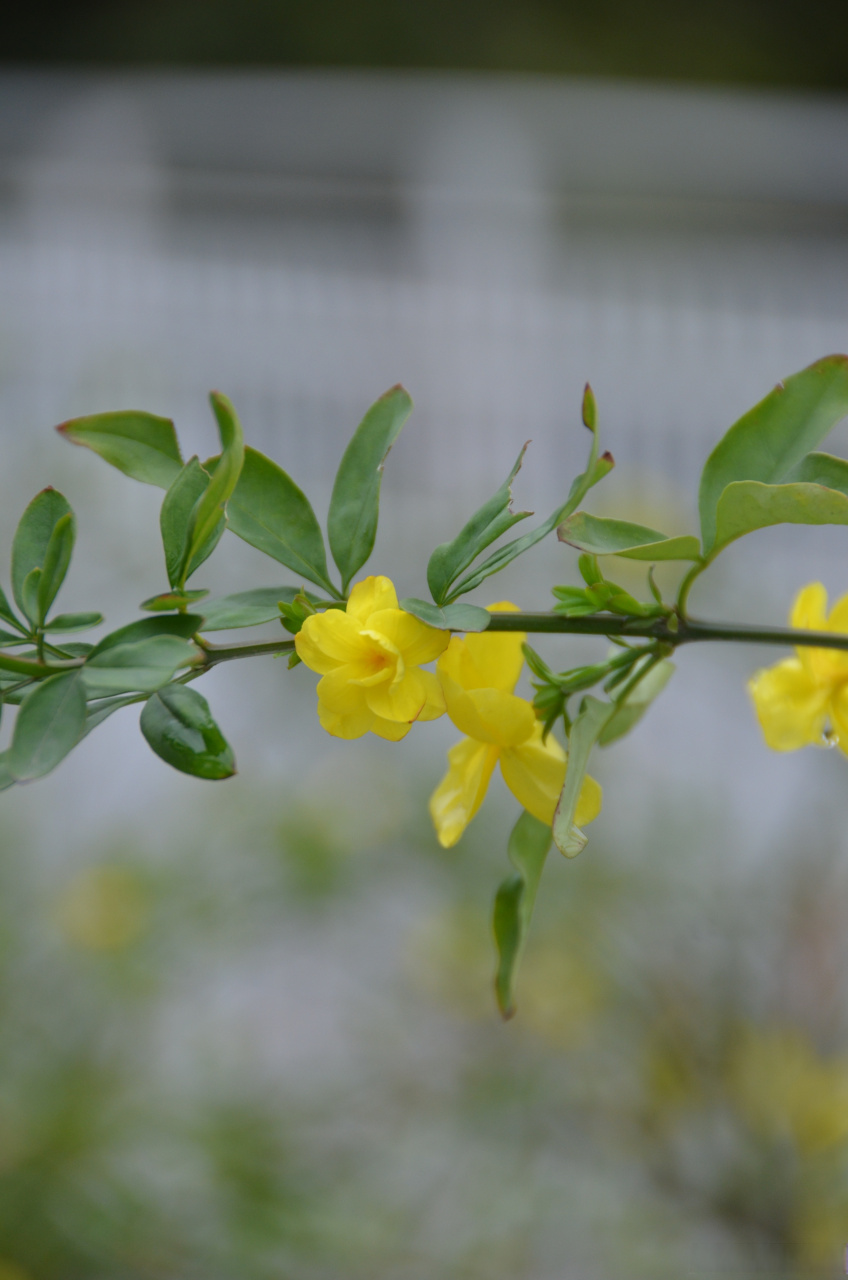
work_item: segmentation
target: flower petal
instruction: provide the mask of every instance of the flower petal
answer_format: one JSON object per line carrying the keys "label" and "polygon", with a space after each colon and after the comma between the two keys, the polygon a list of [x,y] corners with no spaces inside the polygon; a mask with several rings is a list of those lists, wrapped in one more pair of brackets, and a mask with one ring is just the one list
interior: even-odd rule
{"label": "flower petal", "polygon": [[450,718],[462,732],[480,742],[486,742],[502,747],[516,746],[530,738],[537,723],[536,716],[530,703],[511,694],[492,688],[482,688],[466,691],[440,671],[446,706]]}
{"label": "flower petal", "polygon": [[[527,635],[519,632],[485,632],[467,635],[463,643],[474,664],[477,674],[476,685],[467,687],[491,687],[507,693],[512,693],[520,676],[524,660],[522,650]],[[508,602],[499,602],[488,607],[490,612],[518,612],[517,606]]]}
{"label": "flower petal", "polygon": [[387,609],[398,610],[398,602],[394,585],[387,576],[370,576],[353,586],[347,604],[347,615],[361,626],[365,626],[373,613]]}
{"label": "flower petal", "polygon": [[806,745],[820,742],[827,715],[830,689],[816,682],[808,666],[798,658],[789,658],[772,667],[758,671],[748,684],[767,745],[776,750],[785,751],[794,750]]}
{"label": "flower petal", "polygon": [[435,720],[445,714],[446,706],[443,692],[438,680],[433,672],[421,671],[420,674],[425,684],[426,700],[424,705],[417,718],[423,721]]}
{"label": "flower petal", "polygon": [[361,737],[372,728],[376,718],[363,701],[360,706],[349,711],[339,711],[333,706],[329,706],[319,697],[318,706],[318,716],[320,724],[331,735],[348,740]]}
{"label": "flower petal", "polygon": [[[532,740],[517,747],[503,751],[501,755],[501,769],[506,784],[525,809],[547,825],[551,825],[567,771],[567,757],[559,743],[550,734],[546,742],[542,742],[542,730],[540,725]],[[582,783],[575,815],[575,825],[585,825],[597,817],[601,809],[602,793],[601,786],[587,774]]]}
{"label": "flower petal", "polygon": [[440,844],[446,848],[452,847],[460,838],[468,824],[477,812],[484,797],[498,757],[497,748],[465,738],[448,751],[449,769],[430,799],[429,809]]}
{"label": "flower petal", "polygon": [[322,674],[328,673],[343,663],[354,663],[362,657],[364,646],[359,634],[359,628],[345,612],[334,608],[323,613],[312,615],[306,618],[300,631],[295,637],[296,652],[306,666]]}
{"label": "flower petal", "polygon": [[371,731],[378,736],[389,741],[399,741],[407,735],[411,727],[410,723],[390,721],[374,715]]}
{"label": "flower petal", "polygon": [[423,677],[424,675],[417,667],[407,670],[400,680],[391,684],[385,683],[367,688],[365,694],[369,707],[375,714],[387,720],[410,723],[417,718],[427,702],[430,691]]}
{"label": "flower petal", "polygon": [[814,630],[824,630],[828,629],[827,608],[827,590],[821,582],[807,584],[797,595],[790,614],[790,625],[794,628]]}
{"label": "flower petal", "polygon": [[427,626],[412,615],[398,609],[385,609],[372,614],[368,621],[368,629],[373,632],[380,632],[400,652],[408,665],[418,665],[432,661],[444,651],[450,640],[450,633]]}

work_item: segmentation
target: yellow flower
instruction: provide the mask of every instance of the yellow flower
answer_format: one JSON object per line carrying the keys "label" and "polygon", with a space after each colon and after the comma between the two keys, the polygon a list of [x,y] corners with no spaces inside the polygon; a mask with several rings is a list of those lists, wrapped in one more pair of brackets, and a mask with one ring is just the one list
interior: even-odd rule
{"label": "yellow flower", "polygon": [[[479,808],[498,760],[505,783],[526,810],[546,824],[551,824],[565,777],[567,757],[552,735],[543,743],[541,726],[530,703],[512,694],[523,666],[524,633],[484,633],[461,639],[454,637],[439,661],[437,669],[451,721],[468,736],[448,751],[449,770],[430,799],[430,811],[440,843],[447,848],[455,844]],[[589,776],[583,782],[575,820],[581,826],[593,820],[601,810],[601,787]],[[492,611],[515,610],[516,606],[504,602],[491,606]]]}
{"label": "yellow flower", "polygon": [[371,576],[353,587],[345,611],[334,608],[307,618],[295,639],[297,654],[308,667],[324,676],[317,685],[319,722],[332,735],[346,739],[357,738],[370,731],[393,742],[404,737],[415,719],[435,720],[446,708],[436,675],[420,670],[420,665],[436,658],[448,645],[448,633],[431,628],[399,608],[394,585],[385,576]]}
{"label": "yellow flower", "polygon": [[[810,744],[822,745],[826,730],[832,729],[841,748],[848,754],[848,652],[799,646],[794,657],[757,672],[748,685],[767,744],[775,750],[788,751]],[[813,583],[804,588],[797,597],[790,616],[792,627],[848,634],[848,596],[843,597],[827,615],[827,591],[821,583]]]}

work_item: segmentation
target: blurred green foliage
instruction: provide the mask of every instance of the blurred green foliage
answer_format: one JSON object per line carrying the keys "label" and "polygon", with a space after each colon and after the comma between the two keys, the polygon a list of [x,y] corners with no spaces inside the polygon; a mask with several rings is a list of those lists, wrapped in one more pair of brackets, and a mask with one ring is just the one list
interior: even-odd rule
{"label": "blurred green foliage", "polygon": [[637,5],[628,0],[418,0],[361,0],[356,6],[341,0],[72,0],[9,0],[0,37],[0,55],[7,60],[147,64],[440,68],[582,74],[844,89],[848,84],[848,12],[838,0],[703,0],[647,0]]}

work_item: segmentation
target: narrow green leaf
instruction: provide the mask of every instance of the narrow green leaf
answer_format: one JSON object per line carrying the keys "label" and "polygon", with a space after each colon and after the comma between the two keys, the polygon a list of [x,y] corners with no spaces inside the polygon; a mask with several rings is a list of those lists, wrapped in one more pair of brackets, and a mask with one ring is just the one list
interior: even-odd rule
{"label": "narrow green leaf", "polygon": [[23,632],[28,631],[24,625],[17,617],[11,607],[5,593],[0,586],[0,618],[8,622],[15,627]]}
{"label": "narrow green leaf", "polygon": [[643,716],[651,704],[664,689],[674,672],[675,666],[670,661],[664,660],[654,665],[631,693],[625,702],[614,711],[602,728],[598,736],[598,745],[605,746],[627,734]]}
{"label": "narrow green leaf", "polygon": [[836,423],[848,413],[848,356],[832,355],[787,378],[731,427],[709,456],[700,483],[699,504],[704,554],[712,553],[716,539],[717,507],[721,496],[729,484],[742,481],[755,481],[767,484],[780,484],[827,435]]}
{"label": "narrow green leaf", "polygon": [[429,602],[413,598],[407,598],[399,602],[400,608],[416,617],[421,621],[435,629],[471,632],[481,632],[487,629],[491,620],[491,614],[485,609],[471,604],[457,603],[447,605],[442,608]]}
{"label": "narrow green leaf", "polygon": [[207,589],[196,589],[161,593],[142,602],[139,607],[150,612],[168,612],[194,604],[208,596],[209,592]]}
{"label": "narrow green leaf", "polygon": [[55,768],[76,744],[84,727],[86,710],[83,687],[79,671],[50,676],[31,690],[23,701],[19,710],[7,758],[8,769],[15,781],[24,782],[43,776]]}
{"label": "narrow green leaf", "polygon": [[509,838],[508,855],[518,874],[505,880],[496,892],[493,925],[499,956],[495,985],[498,1006],[505,1019],[515,1013],[514,990],[519,962],[525,945],[541,875],[552,840],[550,828],[525,811],[518,820]]}
{"label": "narrow green leaf", "polygon": [[816,484],[848,495],[848,460],[822,452],[810,452],[786,477],[787,482]]}
{"label": "narrow green leaf", "polygon": [[244,462],[244,446],[242,429],[232,403],[221,392],[211,392],[210,400],[218,426],[222,449],[207,486],[198,500],[189,522],[187,554],[188,576],[209,553],[206,547],[216,545],[220,523],[225,515],[228,502],[237,484]]}
{"label": "narrow green leaf", "polygon": [[167,574],[171,586],[179,590],[185,580],[213,551],[225,529],[224,515],[220,513],[217,522],[205,544],[192,552],[193,519],[197,506],[209,488],[210,479],[195,455],[182,469],[165,495],[160,514],[160,524]]}
{"label": "narrow green leaf", "polygon": [[46,625],[45,630],[51,632],[70,632],[84,630],[98,625],[105,620],[100,612],[90,611],[55,615]]}
{"label": "narrow green leaf", "polygon": [[187,613],[141,619],[117,629],[103,637],[91,651],[92,658],[120,645],[138,642],[156,636],[170,635],[190,639],[200,628],[204,620],[200,615]]}
{"label": "narrow green leaf", "polygon": [[671,537],[644,526],[625,521],[597,517],[578,511],[566,519],[557,529],[557,537],[562,542],[594,555],[616,554],[630,559],[655,561],[684,559],[697,561],[700,557],[700,547],[698,539],[692,536]]}
{"label": "narrow green leaf", "polygon": [[471,518],[453,540],[437,547],[431,555],[427,570],[428,585],[437,606],[444,603],[451,585],[459,575],[465,571],[483,550],[516,523],[532,514],[526,511],[515,513],[511,512],[512,484],[520,468],[528,445],[525,443],[508,477],[495,494]]}
{"label": "narrow green leaf", "polygon": [[797,483],[770,485],[749,481],[729,484],[718,502],[715,540],[712,555],[716,554],[732,541],[756,530],[781,523],[816,525],[829,524],[848,524],[848,495],[815,484]]}
{"label": "narrow green leaf", "polygon": [[[24,583],[35,568],[42,570],[55,527],[62,518],[71,513],[71,508],[63,495],[53,488],[49,487],[39,493],[28,506],[19,523],[13,540],[11,573],[13,594],[18,605],[25,613]],[[30,620],[35,622],[37,611],[37,583],[34,597],[32,593],[32,579],[30,579]]]}
{"label": "narrow green leaf", "polygon": [[600,701],[588,694],[582,701],[580,712],[574,721],[569,735],[568,762],[565,780],[553,821],[553,840],[559,850],[567,857],[573,857],[580,853],[586,843],[586,837],[575,825],[575,816],[581,788],[587,771],[590,754],[602,731],[616,710],[615,704]]}
{"label": "narrow green leaf", "polygon": [[36,567],[31,570],[24,579],[21,590],[22,604],[26,616],[32,620],[33,624],[37,624],[39,611],[38,602],[39,588],[43,569]]}
{"label": "narrow green leaf", "polygon": [[323,536],[315,514],[306,496],[277,464],[251,447],[245,447],[243,467],[237,485],[228,505],[227,522],[231,531],[257,549],[293,571],[298,577],[318,585],[333,595],[339,594],[329,579]]}
{"label": "narrow green leaf", "polygon": [[398,385],[386,392],[368,411],[357,429],[342,458],[334,483],[328,518],[328,534],[332,554],[342,576],[342,588],[345,593],[350,582],[370,556],[376,537],[383,463],[413,407],[411,399],[403,387]]}
{"label": "narrow green leaf", "polygon": [[93,701],[89,701],[87,705],[85,725],[81,734],[81,739],[85,737],[115,712],[129,705],[136,704],[140,701],[139,695],[134,693],[128,695],[124,694],[101,698]]}
{"label": "narrow green leaf", "polygon": [[538,543],[566,518],[574,512],[587,492],[610,472],[615,463],[609,452],[598,457],[598,447],[594,398],[591,399],[592,410],[588,413],[584,394],[584,423],[591,432],[591,447],[586,469],[573,480],[566,502],[555,510],[545,522],[530,532],[498,549],[451,589],[449,597],[450,602],[479,586],[485,579],[504,568],[515,559]]}
{"label": "narrow green leaf", "polygon": [[143,640],[115,645],[102,652],[95,651],[87,657],[83,672],[86,696],[90,699],[133,691],[151,693],[171,680],[177,671],[190,665],[197,652],[191,642],[174,635],[158,635]]}
{"label": "narrow green leaf", "polygon": [[147,701],[142,711],[140,723],[143,734],[153,751],[174,768],[193,776],[210,780],[217,780],[232,776],[236,771],[233,752],[213,718],[206,700],[194,690],[183,685],[174,684],[163,687]]}
{"label": "narrow green leaf", "polygon": [[124,411],[77,418],[61,424],[57,429],[71,443],[88,447],[125,474],[139,481],[168,489],[183,466],[173,421],[140,411]]}
{"label": "narrow green leaf", "polygon": [[55,524],[46,552],[41,576],[38,586],[37,606],[39,623],[43,623],[67,573],[71,560],[76,534],[75,518],[72,511],[63,516]]}
{"label": "narrow green leaf", "polygon": [[[257,588],[207,601],[203,607],[204,621],[201,630],[205,632],[244,628],[280,620],[279,602],[290,604],[300,592],[299,588],[287,586]],[[307,598],[313,606],[324,605],[324,601],[307,593]]]}
{"label": "narrow green leaf", "polygon": [[31,643],[30,638],[17,633],[9,632],[4,629],[0,629],[0,646],[17,645]]}

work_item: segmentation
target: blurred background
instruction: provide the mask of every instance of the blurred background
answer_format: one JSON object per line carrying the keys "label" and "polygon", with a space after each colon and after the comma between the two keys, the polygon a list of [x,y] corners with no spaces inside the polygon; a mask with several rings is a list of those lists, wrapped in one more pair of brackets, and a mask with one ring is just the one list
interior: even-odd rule
{"label": "blurred background", "polygon": [[[511,1024],[495,1015],[489,916],[517,806],[499,783],[460,846],[440,851],[425,814],[455,732],[439,721],[400,743],[332,741],[316,724],[313,674],[268,659],[216,669],[203,689],[238,756],[240,775],[219,785],[182,777],[149,753],[130,708],[101,726],[50,778],[3,794],[0,824],[0,1280],[455,1280],[586,1280],[745,1277],[820,1280],[841,1275],[848,1234],[848,1090],[846,760],[839,751],[771,755],[761,741],[744,683],[774,652],[702,646],[679,655],[679,674],[634,737],[596,755],[606,805],[579,860],[550,859]],[[404,595],[424,595],[426,557],[502,482],[524,440],[532,439],[515,499],[543,516],[560,503],[587,450],[579,399],[589,378],[617,467],[591,504],[674,533],[693,529],[698,471],[717,437],[780,378],[848,343],[848,16],[834,3],[665,4],[371,0],[358,6],[211,0],[11,4],[0,40],[0,533],[7,548],[24,505],[49,482],[77,509],[80,535],[62,609],[103,608],[114,628],[165,582],[157,544],[159,495],[63,444],[51,429],[68,416],[130,406],[174,417],[187,454],[212,452],[211,387],[233,397],[250,441],[289,469],[323,515],[340,451],[370,402],[402,380],[418,407],[387,462],[374,572],[388,572]],[[837,598],[848,591],[843,530],[767,530],[730,549],[692,598],[696,614],[779,624],[799,587],[820,577]],[[575,580],[573,555],[551,541],[475,596],[545,609],[551,584]],[[292,581],[282,568],[228,536],[196,581],[218,593]],[[603,652],[593,641],[538,645],[558,668]],[[614,576],[642,594],[643,576],[623,561]],[[848,451],[845,425],[828,447]]]}

